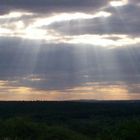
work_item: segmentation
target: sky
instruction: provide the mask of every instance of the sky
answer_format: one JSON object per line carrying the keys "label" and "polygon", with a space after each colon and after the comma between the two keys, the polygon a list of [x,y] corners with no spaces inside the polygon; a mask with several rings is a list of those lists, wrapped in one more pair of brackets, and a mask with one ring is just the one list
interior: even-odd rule
{"label": "sky", "polygon": [[136,100],[140,99],[140,17],[140,0],[0,0],[0,100],[88,100]]}

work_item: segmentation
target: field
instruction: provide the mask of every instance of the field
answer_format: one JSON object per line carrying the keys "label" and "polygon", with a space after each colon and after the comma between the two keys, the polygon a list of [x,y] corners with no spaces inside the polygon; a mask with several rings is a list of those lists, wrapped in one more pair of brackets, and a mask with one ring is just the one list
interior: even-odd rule
{"label": "field", "polygon": [[26,101],[18,102],[11,101],[7,102],[0,102],[0,140],[140,140],[140,101],[81,101],[47,102],[36,101],[32,102],[24,102]]}

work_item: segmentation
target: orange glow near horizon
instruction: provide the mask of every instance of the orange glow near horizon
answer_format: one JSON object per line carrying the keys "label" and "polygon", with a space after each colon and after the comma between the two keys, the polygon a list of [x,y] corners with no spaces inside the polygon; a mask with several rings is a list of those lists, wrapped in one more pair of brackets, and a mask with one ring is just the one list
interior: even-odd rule
{"label": "orange glow near horizon", "polygon": [[[89,84],[92,86],[81,86],[70,89],[62,90],[64,91],[54,90],[44,90],[34,89],[30,87],[22,87],[11,86],[9,85],[10,83],[4,81],[0,81],[0,87],[1,91],[0,96],[0,100],[45,100],[43,101],[48,100],[48,101],[55,100],[61,101],[62,100],[79,100],[83,99],[94,100],[129,100],[140,99],[140,95],[137,93],[132,93],[130,94],[128,89],[126,85],[103,85],[99,83],[93,84],[95,83]],[[137,85],[135,86],[140,86],[138,85]]]}

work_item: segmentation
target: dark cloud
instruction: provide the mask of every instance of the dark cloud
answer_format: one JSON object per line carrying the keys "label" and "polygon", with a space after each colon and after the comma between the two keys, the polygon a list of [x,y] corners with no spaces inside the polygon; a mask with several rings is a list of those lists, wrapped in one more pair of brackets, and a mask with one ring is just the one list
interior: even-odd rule
{"label": "dark cloud", "polygon": [[76,11],[91,10],[93,11],[100,7],[105,6],[103,5],[107,4],[107,0],[85,0],[75,0],[77,1],[71,0],[58,0],[60,1],[52,0],[19,0],[1,0],[0,3],[0,9],[3,9],[3,12],[5,9],[5,12],[9,10],[25,10],[33,12],[38,12],[43,13],[45,10],[47,15],[47,13],[50,13],[63,12],[70,11],[68,12]]}
{"label": "dark cloud", "polygon": [[[12,39],[2,38],[0,41],[0,80],[7,80],[12,81],[17,80],[18,82],[13,84],[16,86],[23,86],[30,87],[38,89],[47,90],[60,90],[69,89],[78,86],[83,85],[88,82],[109,82],[113,83],[117,81],[122,81],[129,84],[132,83],[140,83],[140,77],[137,75],[140,75],[140,53],[139,47],[135,47],[127,49],[123,48],[110,50],[106,48],[90,46],[81,45],[79,49],[79,45],[75,46],[70,45],[66,44],[42,44],[37,41],[22,40],[16,39]],[[30,78],[26,78],[31,75],[34,75],[41,79],[37,81]]]}
{"label": "dark cloud", "polygon": [[128,0],[129,3],[136,4],[140,3],[140,1],[138,0]]}
{"label": "dark cloud", "polygon": [[71,34],[72,35],[91,34],[128,34],[133,36],[138,35],[140,34],[140,29],[139,27],[140,23],[140,19],[136,17],[140,14],[140,10],[139,6],[133,5],[127,5],[122,7],[115,9],[117,8],[108,7],[104,9],[104,11],[112,13],[112,15],[111,16],[106,18],[102,17],[91,19],[74,20],[61,22],[54,23],[52,24],[48,27],[43,26],[42,28],[51,28],[57,31],[67,35]]}

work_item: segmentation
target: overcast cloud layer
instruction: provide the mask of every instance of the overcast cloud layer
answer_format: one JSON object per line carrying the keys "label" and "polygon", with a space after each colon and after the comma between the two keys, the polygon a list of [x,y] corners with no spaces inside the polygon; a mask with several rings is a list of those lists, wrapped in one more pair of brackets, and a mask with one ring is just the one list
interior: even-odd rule
{"label": "overcast cloud layer", "polygon": [[0,0],[0,100],[58,100],[81,99],[112,99],[140,99],[140,27],[139,29],[140,21],[139,17],[140,13],[140,4],[139,0],[117,0],[115,1],[101,0],[25,0]]}

